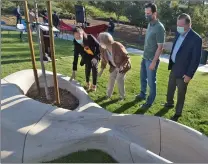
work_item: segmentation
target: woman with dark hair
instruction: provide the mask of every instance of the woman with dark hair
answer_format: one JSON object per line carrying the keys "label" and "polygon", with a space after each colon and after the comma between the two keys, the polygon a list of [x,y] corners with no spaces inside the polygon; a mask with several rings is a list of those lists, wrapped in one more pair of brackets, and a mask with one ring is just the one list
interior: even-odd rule
{"label": "woman with dark hair", "polygon": [[[82,58],[80,64],[82,67],[85,63],[85,67],[86,85],[86,89],[89,90],[96,91],[97,79],[98,69],[98,65],[100,58],[99,42],[97,41],[95,37],[89,34],[86,34],[82,28],[77,26],[78,27],[75,27],[73,31],[74,37],[74,55],[73,68],[73,72],[70,80],[75,79],[76,72],[77,70],[77,66],[79,54],[80,54]],[[90,76],[92,70],[92,74],[93,82],[91,87],[90,83]]]}

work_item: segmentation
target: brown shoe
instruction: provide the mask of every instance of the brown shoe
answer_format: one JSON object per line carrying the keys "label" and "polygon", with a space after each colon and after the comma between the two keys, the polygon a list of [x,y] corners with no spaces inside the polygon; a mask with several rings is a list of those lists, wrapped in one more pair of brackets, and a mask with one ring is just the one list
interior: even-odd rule
{"label": "brown shoe", "polygon": [[88,90],[90,90],[90,85],[91,87],[90,83],[86,83],[85,89]]}
{"label": "brown shoe", "polygon": [[92,85],[91,88],[92,91],[96,91],[96,87],[97,89],[96,85]]}

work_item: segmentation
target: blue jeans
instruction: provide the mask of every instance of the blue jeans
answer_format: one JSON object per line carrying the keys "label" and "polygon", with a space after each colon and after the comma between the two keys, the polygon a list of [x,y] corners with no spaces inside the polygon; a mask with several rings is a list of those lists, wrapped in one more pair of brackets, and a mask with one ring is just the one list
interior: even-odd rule
{"label": "blue jeans", "polygon": [[149,67],[152,61],[151,60],[143,59],[141,63],[140,77],[141,83],[141,88],[140,97],[146,99],[146,94],[147,86],[147,82],[150,89],[150,92],[146,103],[152,105],[153,101],[154,102],[156,95],[156,75],[158,67],[160,61],[158,60],[155,67],[155,71],[154,69],[153,71],[149,69]]}

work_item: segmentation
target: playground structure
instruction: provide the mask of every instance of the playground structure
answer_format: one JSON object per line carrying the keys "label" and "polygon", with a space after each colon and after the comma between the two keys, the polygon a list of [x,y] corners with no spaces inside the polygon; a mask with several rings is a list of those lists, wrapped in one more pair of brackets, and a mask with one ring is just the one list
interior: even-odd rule
{"label": "playground structure", "polygon": [[[34,70],[23,70],[8,76],[1,80],[2,96],[1,104],[2,124],[2,139],[1,158],[3,163],[22,163],[34,163],[54,160],[58,158],[80,150],[93,149],[101,150],[109,154],[118,162],[133,163],[169,163],[173,162],[180,163],[208,163],[208,158],[207,154],[208,150],[208,138],[199,132],[193,129],[183,125],[160,117],[128,114],[114,114],[107,111],[92,101],[85,90],[75,81],[69,83],[69,78],[58,73],[57,78],[61,88],[70,91],[79,101],[79,106],[73,111],[68,110],[47,104],[41,103],[25,96],[28,91],[31,87],[35,87],[35,79],[32,73]],[[53,86],[53,72],[46,72],[46,78],[49,87]],[[44,78],[41,70],[37,70],[40,87],[44,87]]]}

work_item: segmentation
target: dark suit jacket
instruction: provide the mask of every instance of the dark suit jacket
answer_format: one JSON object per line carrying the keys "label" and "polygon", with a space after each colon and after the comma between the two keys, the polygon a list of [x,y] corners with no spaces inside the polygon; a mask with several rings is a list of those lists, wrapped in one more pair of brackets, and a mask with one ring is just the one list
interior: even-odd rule
{"label": "dark suit jacket", "polygon": [[52,16],[53,24],[56,28],[59,24],[60,23],[58,15],[54,13]]}
{"label": "dark suit jacket", "polygon": [[[74,53],[73,70],[75,71],[77,70],[77,66],[79,54],[81,55],[82,59],[80,63],[81,66],[89,62],[91,62],[92,59],[95,58],[98,60],[100,60],[100,51],[99,47],[100,47],[99,43],[95,37],[89,34],[86,37],[86,39],[84,36],[83,41],[84,47],[78,43],[77,42],[74,38],[73,44],[74,42]],[[93,53],[93,55],[88,54],[84,49],[85,46],[86,48],[86,46],[90,48],[90,49]]]}
{"label": "dark suit jacket", "polygon": [[170,56],[168,70],[172,70],[176,78],[181,78],[185,75],[186,75],[192,78],[194,75],[197,69],[200,62],[201,53],[202,45],[202,40],[200,36],[193,30],[191,29],[187,35],[177,53],[176,57],[175,64],[172,62],[171,58],[173,51],[174,47],[179,36],[179,34],[177,34],[174,42]]}

